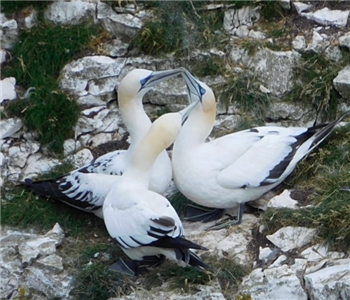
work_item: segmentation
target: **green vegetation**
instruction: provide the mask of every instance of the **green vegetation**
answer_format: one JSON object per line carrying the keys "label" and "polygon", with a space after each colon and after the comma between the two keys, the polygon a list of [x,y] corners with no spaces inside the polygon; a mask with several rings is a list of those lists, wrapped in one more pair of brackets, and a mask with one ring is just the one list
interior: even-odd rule
{"label": "green vegetation", "polygon": [[272,99],[270,95],[265,93],[261,92],[259,88],[259,84],[254,78],[241,76],[240,74],[231,76],[230,81],[226,83],[220,101],[226,104],[227,108],[231,104],[236,103],[241,111],[245,113],[248,112],[253,114],[257,125],[262,125],[265,121],[265,116],[268,108]]}
{"label": "green vegetation", "polygon": [[243,38],[245,39],[241,39],[238,43],[242,48],[246,49],[248,53],[250,56],[254,56],[258,50],[264,48],[268,48],[274,51],[286,51],[290,50],[290,46],[288,45],[272,43],[268,41],[253,39],[247,38]]}
{"label": "green vegetation", "polygon": [[262,18],[268,21],[275,21],[278,19],[283,18],[285,17],[286,11],[284,10],[283,9],[280,4],[279,1],[273,1],[268,0],[270,1],[259,1],[259,5],[261,6],[261,14]]}
{"label": "green vegetation", "polygon": [[267,226],[268,234],[272,233],[284,226],[304,226],[318,229],[319,242],[327,242],[335,249],[347,251],[350,245],[350,197],[349,192],[341,191],[340,188],[349,184],[350,156],[350,126],[348,125],[336,130],[319,149],[310,155],[307,159],[300,163],[292,175],[286,181],[287,185],[299,189],[312,189],[314,193],[310,196],[314,206],[297,210],[283,209],[269,209],[263,214],[262,221]]}
{"label": "green vegetation", "polygon": [[[104,222],[92,214],[86,213],[62,203],[40,197],[25,189],[21,186],[7,186],[6,190],[2,190],[1,209],[1,225],[16,226],[16,228],[34,228],[40,231],[46,232],[52,228],[57,221],[63,229],[73,237],[80,237],[91,234],[95,228],[105,231]],[[39,179],[55,178],[71,171],[74,167],[69,163],[64,163],[54,168],[51,172],[41,175]]]}
{"label": "green vegetation", "polygon": [[203,271],[190,267],[181,268],[172,262],[167,261],[166,263],[155,270],[146,275],[144,278],[143,286],[147,289],[155,286],[159,286],[166,282],[167,282],[171,289],[180,289],[188,293],[192,293],[198,290],[197,287],[198,284],[209,284],[215,278],[217,278],[219,282],[224,295],[228,297],[232,296],[236,292],[238,287],[244,276],[248,274],[250,270],[246,267],[238,264],[231,259],[222,259],[218,260],[217,258],[204,253],[201,257],[213,268],[209,271]]}
{"label": "green vegetation", "polygon": [[9,191],[2,191],[1,210],[1,224],[23,229],[32,228],[45,232],[51,229],[57,221],[63,229],[73,237],[84,236],[85,234],[89,234],[96,228],[104,229],[104,223],[92,214],[86,213],[59,202],[57,202],[37,196],[30,192],[25,190],[21,187],[14,187]]}
{"label": "green vegetation", "polygon": [[28,129],[33,130],[37,130],[39,134],[39,142],[43,144],[48,144],[50,150],[59,153],[63,152],[63,141],[69,137],[78,118],[80,109],[78,104],[70,99],[59,90],[57,79],[60,71],[64,65],[72,60],[85,50],[92,37],[97,35],[99,31],[98,27],[91,25],[69,26],[59,26],[48,23],[41,23],[33,28],[29,31],[25,31],[20,34],[19,41],[16,45],[13,51],[13,57],[15,57],[5,69],[4,72],[7,77],[12,76],[16,78],[17,84],[24,88],[34,87],[35,91],[30,97],[30,99],[22,99],[10,102],[6,107],[6,114],[9,116],[17,116],[23,118],[24,122]]}
{"label": "green vegetation", "polygon": [[25,14],[26,14],[26,9],[32,7],[39,11],[39,12],[43,10],[48,5],[52,2],[50,1],[1,1],[1,12],[6,14],[10,14],[17,13],[20,11]]}
{"label": "green vegetation", "polygon": [[130,49],[138,49],[145,54],[160,54],[173,53],[179,56],[185,56],[190,54],[194,49],[209,48],[214,45],[219,48],[221,44],[222,48],[227,44],[219,39],[219,35],[215,34],[215,30],[221,30],[223,19],[223,11],[206,11],[201,9],[208,4],[213,4],[209,1],[158,1],[150,3],[155,11],[156,17],[146,23],[143,29],[133,40],[130,45]]}
{"label": "green vegetation", "polygon": [[0,111],[0,120],[6,119],[7,117],[5,113],[1,110]]}
{"label": "green vegetation", "polygon": [[330,61],[324,55],[312,54],[304,55],[300,63],[295,66],[295,75],[297,79],[295,87],[289,96],[293,101],[301,103],[306,106],[313,106],[320,114],[323,120],[335,119],[337,110],[337,106],[341,97],[335,89],[333,85],[333,80],[341,69],[348,64],[350,57],[350,53],[344,51],[342,52],[343,58],[338,62]]}
{"label": "green vegetation", "polygon": [[113,271],[109,269],[109,266],[117,260],[120,256],[124,256],[122,250],[116,245],[104,243],[86,246],[86,243],[82,248],[78,259],[75,266],[77,271],[75,279],[75,286],[72,292],[74,299],[108,299],[112,297],[118,297],[130,293],[131,288],[134,284],[132,279],[129,277]]}

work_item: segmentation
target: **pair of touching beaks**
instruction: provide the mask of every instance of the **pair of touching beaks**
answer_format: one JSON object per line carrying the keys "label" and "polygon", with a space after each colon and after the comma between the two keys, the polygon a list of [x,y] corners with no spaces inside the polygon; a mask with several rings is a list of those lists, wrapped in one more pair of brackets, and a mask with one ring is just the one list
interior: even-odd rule
{"label": "pair of touching beaks", "polygon": [[182,75],[186,83],[188,99],[189,99],[190,105],[178,112],[182,115],[182,125],[186,121],[189,115],[193,109],[198,103],[202,101],[202,96],[206,93],[206,89],[202,86],[201,82],[192,75],[187,69],[181,67],[176,69],[171,70],[159,71],[154,71],[147,77],[141,80],[140,83],[141,86],[139,91],[146,88],[150,88],[156,86],[161,82],[177,76]]}

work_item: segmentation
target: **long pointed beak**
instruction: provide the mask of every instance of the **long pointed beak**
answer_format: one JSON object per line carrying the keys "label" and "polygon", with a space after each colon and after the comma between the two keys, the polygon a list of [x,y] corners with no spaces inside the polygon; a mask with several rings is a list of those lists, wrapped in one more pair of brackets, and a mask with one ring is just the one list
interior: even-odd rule
{"label": "long pointed beak", "polygon": [[178,68],[178,69],[169,70],[161,71],[153,71],[149,76],[145,78],[140,81],[141,86],[140,90],[144,89],[145,88],[149,88],[155,86],[161,82],[177,76],[178,75],[183,73],[183,69],[182,68]]}
{"label": "long pointed beak", "polygon": [[188,117],[192,111],[200,101],[196,101],[194,102],[193,102],[184,109],[180,111],[179,112],[182,117],[182,126],[185,123]]}
{"label": "long pointed beak", "polygon": [[182,75],[185,80],[188,92],[188,95],[190,103],[193,103],[198,101],[202,101],[202,96],[206,93],[206,89],[203,88],[199,80],[194,77],[187,69],[183,68],[182,69]]}

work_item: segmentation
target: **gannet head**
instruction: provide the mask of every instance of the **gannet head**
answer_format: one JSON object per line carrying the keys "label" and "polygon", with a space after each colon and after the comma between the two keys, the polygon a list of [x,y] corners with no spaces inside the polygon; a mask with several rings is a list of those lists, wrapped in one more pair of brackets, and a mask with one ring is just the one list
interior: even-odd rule
{"label": "gannet head", "polygon": [[178,75],[184,71],[180,68],[178,69],[169,70],[163,71],[154,71],[143,69],[135,69],[129,72],[122,80],[118,88],[118,95],[128,99],[133,99],[138,95],[142,98],[144,94],[148,92],[151,88],[163,81],[169,79]]}
{"label": "gannet head", "polygon": [[189,104],[185,109],[184,109],[176,113],[168,113],[161,116],[155,120],[149,132],[149,136],[154,136],[155,145],[156,141],[162,144],[159,149],[163,150],[170,146],[174,142],[178,135],[180,131],[181,127],[191,112],[199,102],[199,101]]}
{"label": "gannet head", "polygon": [[190,72],[183,68],[182,67],[183,72],[182,73],[184,79],[185,79],[187,87],[189,100],[191,104],[192,103],[201,102],[203,110],[206,112],[207,111],[214,111],[216,107],[214,94],[211,88],[203,82],[193,76]]}

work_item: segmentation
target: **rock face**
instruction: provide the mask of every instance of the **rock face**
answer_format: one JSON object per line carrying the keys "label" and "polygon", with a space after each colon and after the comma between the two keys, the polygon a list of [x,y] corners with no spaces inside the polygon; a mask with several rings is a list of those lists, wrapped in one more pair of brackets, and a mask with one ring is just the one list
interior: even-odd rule
{"label": "rock face", "polygon": [[56,249],[62,242],[64,238],[64,232],[57,223],[52,230],[41,236],[33,233],[26,233],[3,229],[0,241],[1,263],[1,279],[0,294],[7,299],[17,299],[23,297],[29,297],[35,299],[69,299],[69,294],[73,286],[73,279],[63,267],[62,258],[56,253]]}
{"label": "rock face", "polygon": [[[224,99],[224,89],[232,82],[232,78],[244,79],[249,78],[245,87],[248,91],[256,82],[260,92],[272,98],[264,116],[267,125],[312,126],[319,111],[290,101],[289,96],[299,78],[295,78],[294,68],[305,55],[326,56],[331,62],[341,62],[346,50],[350,50],[349,9],[318,9],[319,4],[285,0],[279,2],[281,6],[300,22],[291,28],[284,24],[282,29],[288,32],[283,38],[288,50],[279,50],[278,37],[274,37],[266,21],[259,5],[236,8],[229,4],[214,4],[200,8],[209,11],[221,9],[224,15],[223,26],[214,33],[225,42],[225,46],[218,45],[210,49],[192,51],[187,57],[138,55],[128,49],[132,40],[142,29],[148,20],[156,20],[154,12],[137,3],[113,3],[97,0],[77,1],[56,1],[49,4],[44,13],[45,20],[61,25],[79,24],[88,20],[103,28],[108,34],[108,41],[99,45],[94,53],[77,58],[64,66],[60,72],[59,86],[70,98],[81,105],[81,111],[72,136],[64,142],[64,159],[53,158],[36,140],[39,133],[24,128],[22,119],[3,116],[0,122],[0,162],[1,170],[0,187],[9,183],[16,183],[26,177],[33,178],[66,161],[72,162],[77,169],[94,159],[96,148],[109,142],[126,140],[127,132],[118,108],[116,91],[121,80],[131,69],[140,68],[162,70],[186,66],[196,76],[213,88],[218,100],[218,114],[211,139],[233,131],[249,113],[241,109],[235,100],[227,104]],[[251,274],[245,277],[237,295],[231,297],[247,295],[253,299],[350,299],[349,254],[329,251],[327,245],[315,244],[313,239],[316,234],[315,228],[293,227],[283,227],[265,238],[264,228],[260,227],[259,218],[251,214],[244,214],[242,224],[228,229],[208,232],[204,230],[215,223],[184,223],[187,237],[209,249],[208,254],[218,259],[229,259],[252,268]],[[1,277],[0,294],[5,299],[72,299],[73,279],[57,249],[65,237],[58,224],[53,229],[44,235],[14,231],[3,229],[0,241],[0,255]],[[188,102],[186,89],[182,78],[175,78],[160,85],[144,97],[144,109],[152,119],[165,112],[181,110]],[[0,35],[1,39],[0,62],[6,64],[9,59],[20,59],[12,56],[11,50],[17,41],[20,30],[32,28],[38,22],[36,9],[29,8],[21,17],[0,14]],[[224,292],[215,278],[208,286],[198,284],[198,291],[190,295],[181,290],[173,291],[165,284],[147,291],[138,289],[120,299],[224,299]],[[344,65],[333,81],[334,87],[341,96],[339,110],[347,110],[350,97],[350,65]],[[286,190],[280,195],[268,194],[255,205],[263,210],[274,208],[286,208],[301,209]],[[17,99],[20,91],[29,88],[16,86],[16,78],[4,78],[1,82],[1,104]],[[265,240],[255,247],[257,227]],[[169,196],[177,189],[169,189]],[[221,74],[222,69],[228,70],[227,74]],[[258,103],[254,102],[253,111]]]}
{"label": "rock face", "polygon": [[347,66],[339,72],[336,78],[334,78],[333,83],[338,92],[346,99],[350,99],[350,65]]}
{"label": "rock face", "polygon": [[17,95],[15,89],[16,79],[13,77],[9,77],[11,78],[6,78],[0,81],[0,85],[2,93],[1,94],[0,99],[0,103],[1,103],[5,100],[12,100],[17,98]]}

